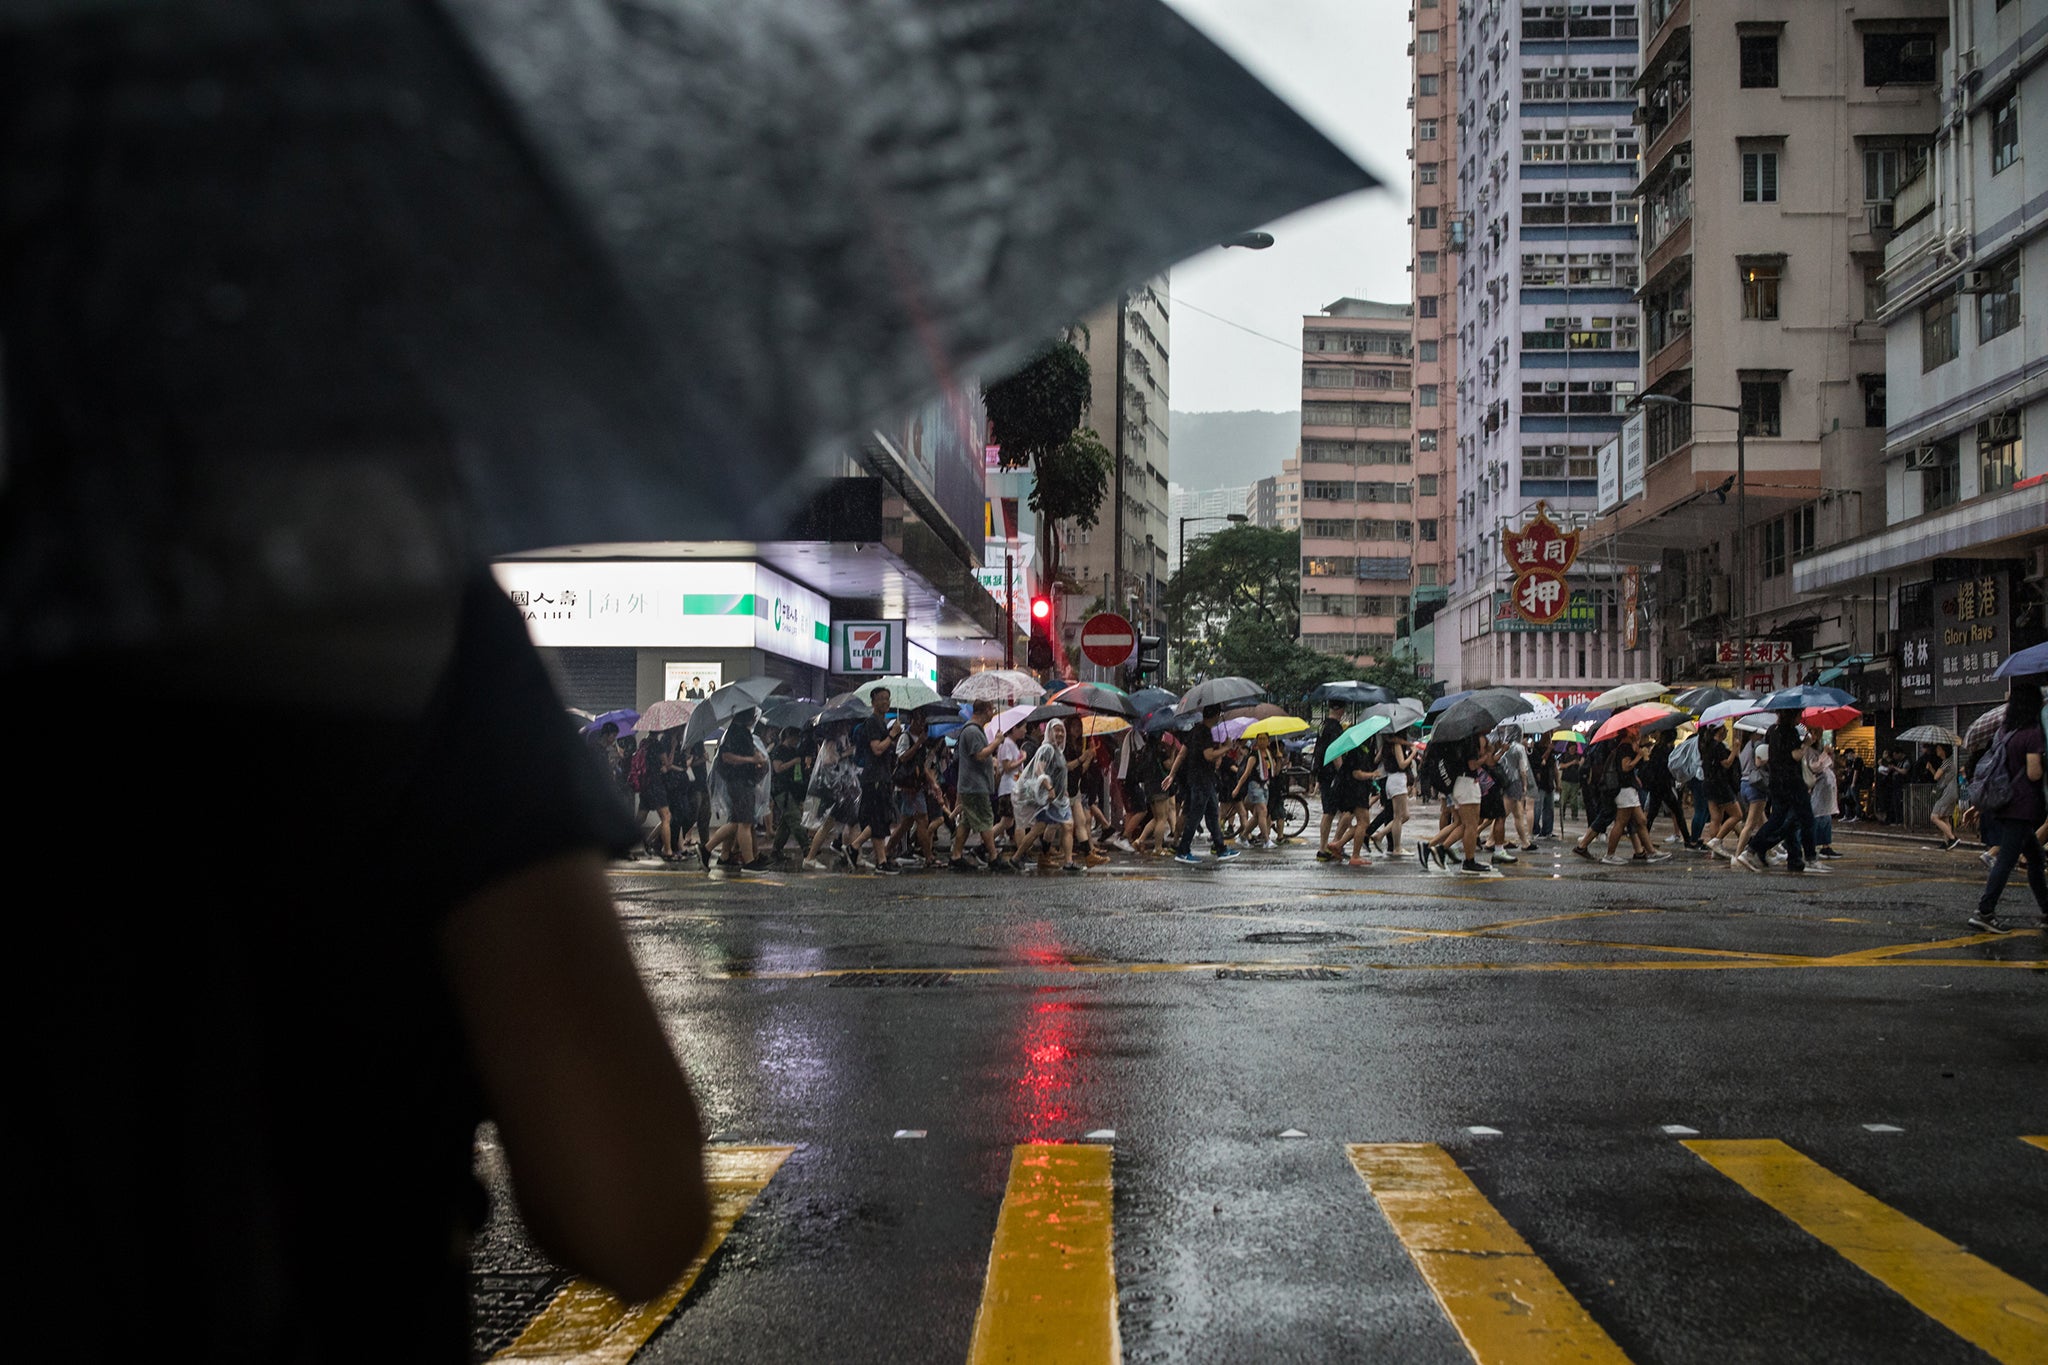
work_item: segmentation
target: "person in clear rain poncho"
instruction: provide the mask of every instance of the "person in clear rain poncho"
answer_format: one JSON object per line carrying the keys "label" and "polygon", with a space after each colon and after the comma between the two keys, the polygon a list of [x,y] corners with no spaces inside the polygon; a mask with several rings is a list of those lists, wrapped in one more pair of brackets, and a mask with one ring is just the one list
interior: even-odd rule
{"label": "person in clear rain poncho", "polygon": [[1056,836],[1064,871],[1078,873],[1085,870],[1073,860],[1072,813],[1068,789],[1069,774],[1065,751],[1066,729],[1057,718],[1047,723],[1044,740],[1019,779],[1014,797],[1019,826],[1024,832],[1018,844],[1017,856],[1020,866],[1039,840],[1052,841]]}

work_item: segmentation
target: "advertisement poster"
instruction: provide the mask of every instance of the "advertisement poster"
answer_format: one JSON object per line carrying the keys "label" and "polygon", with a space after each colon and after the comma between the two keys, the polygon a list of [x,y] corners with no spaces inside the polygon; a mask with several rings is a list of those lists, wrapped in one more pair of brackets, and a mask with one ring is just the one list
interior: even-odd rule
{"label": "advertisement poster", "polygon": [[664,678],[663,697],[682,700],[702,700],[723,684],[721,665],[712,662],[670,661],[664,664]]}
{"label": "advertisement poster", "polygon": [[605,647],[693,649],[760,649],[820,668],[827,663],[831,604],[824,597],[757,563],[729,561],[519,561],[494,563],[493,575],[524,618],[530,638],[540,647]]}
{"label": "advertisement poster", "polygon": [[1624,572],[1621,607],[1622,613],[1622,648],[1629,650],[1637,649],[1640,645],[1641,571],[1638,566],[1628,566]]}

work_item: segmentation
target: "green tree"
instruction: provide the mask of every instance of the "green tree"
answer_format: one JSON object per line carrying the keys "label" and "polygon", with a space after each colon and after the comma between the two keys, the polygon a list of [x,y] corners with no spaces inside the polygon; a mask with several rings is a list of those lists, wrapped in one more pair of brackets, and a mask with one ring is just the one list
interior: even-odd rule
{"label": "green tree", "polygon": [[1069,521],[1084,530],[1095,526],[1114,471],[1114,457],[1094,430],[1082,427],[1091,397],[1091,367],[1070,334],[1048,345],[1017,371],[985,387],[984,396],[990,439],[998,445],[1003,468],[1032,468],[1034,477],[1029,503],[1040,519],[1049,575],[1056,578],[1061,564],[1056,524]]}
{"label": "green tree", "polygon": [[1299,629],[1300,533],[1238,523],[1221,532],[1184,543],[1181,566],[1169,582],[1165,594],[1172,627],[1176,666],[1183,674],[1231,672],[1215,667],[1215,643],[1206,638],[1227,626],[1247,620],[1270,624],[1279,638],[1293,640]]}

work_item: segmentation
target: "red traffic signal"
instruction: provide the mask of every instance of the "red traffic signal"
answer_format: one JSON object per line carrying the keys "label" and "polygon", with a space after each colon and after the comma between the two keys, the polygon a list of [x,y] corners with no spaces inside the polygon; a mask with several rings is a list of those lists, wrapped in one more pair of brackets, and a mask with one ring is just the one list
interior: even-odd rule
{"label": "red traffic signal", "polygon": [[1049,598],[1044,596],[1034,596],[1030,603],[1030,612],[1033,619],[1042,622],[1047,620],[1051,613],[1051,603]]}

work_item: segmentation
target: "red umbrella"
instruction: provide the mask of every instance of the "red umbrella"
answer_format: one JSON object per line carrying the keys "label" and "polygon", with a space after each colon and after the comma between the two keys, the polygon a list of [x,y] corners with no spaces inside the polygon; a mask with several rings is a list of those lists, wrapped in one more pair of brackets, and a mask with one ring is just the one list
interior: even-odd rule
{"label": "red umbrella", "polygon": [[1822,731],[1833,731],[1849,727],[1862,721],[1862,713],[1857,707],[1841,706],[1807,708],[1802,713],[1802,720],[1809,730]]}
{"label": "red umbrella", "polygon": [[1594,734],[1593,740],[1597,742],[1625,730],[1651,721],[1672,713],[1676,708],[1659,703],[1646,703],[1618,712],[1603,723]]}

